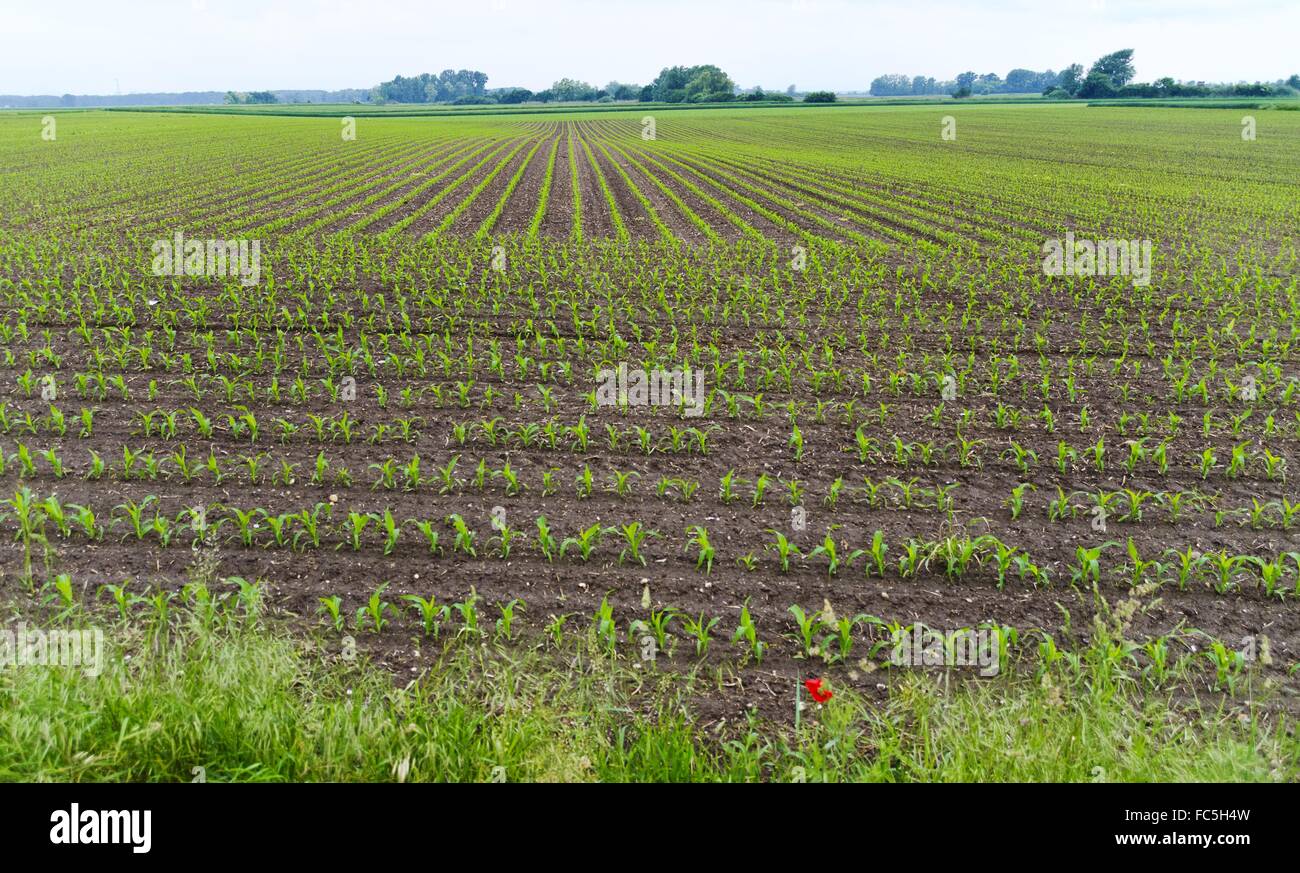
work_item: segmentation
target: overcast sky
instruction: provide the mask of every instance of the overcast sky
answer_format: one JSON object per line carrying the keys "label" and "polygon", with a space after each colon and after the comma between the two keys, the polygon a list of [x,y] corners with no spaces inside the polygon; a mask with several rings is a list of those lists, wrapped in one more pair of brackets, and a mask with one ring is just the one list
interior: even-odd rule
{"label": "overcast sky", "polygon": [[462,0],[26,0],[0,0],[0,94],[42,94],[368,87],[395,75],[465,68],[487,72],[490,87],[517,86],[539,89],[566,75],[600,86],[611,80],[644,84],[669,64],[717,63],[743,86],[862,90],[880,73],[924,74],[945,80],[966,69],[1005,75],[1010,68],[1057,69],[1119,48],[1134,47],[1138,79],[1172,78],[1226,81],[1283,78],[1300,68],[1300,0],[1069,0],[1060,3],[1023,0],[893,0]]}

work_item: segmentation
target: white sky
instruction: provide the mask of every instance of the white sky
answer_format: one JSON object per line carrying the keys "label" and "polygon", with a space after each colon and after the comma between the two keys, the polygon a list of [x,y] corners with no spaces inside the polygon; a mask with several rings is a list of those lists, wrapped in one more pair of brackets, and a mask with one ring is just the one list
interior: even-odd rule
{"label": "white sky", "polygon": [[1085,65],[1110,50],[1133,47],[1138,81],[1168,76],[1211,81],[1272,80],[1300,71],[1300,2],[1296,0],[977,0],[856,0],[340,0],[0,0],[0,94],[47,94],[205,90],[368,87],[395,75],[465,68],[487,72],[490,87],[518,85],[538,90],[564,75],[602,85],[612,79],[644,85],[664,66],[716,62],[740,85],[864,90],[882,73],[924,74],[945,80],[966,69],[1003,75],[1012,67],[1059,69],[1075,61]]}

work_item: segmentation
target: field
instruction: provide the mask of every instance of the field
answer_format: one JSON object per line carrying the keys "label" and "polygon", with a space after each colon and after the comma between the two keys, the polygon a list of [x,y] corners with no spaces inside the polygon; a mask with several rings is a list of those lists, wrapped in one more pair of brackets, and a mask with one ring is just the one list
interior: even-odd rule
{"label": "field", "polygon": [[[1244,138],[1242,110],[1001,104],[346,118],[127,112],[56,112],[52,139],[39,112],[0,115],[0,491],[5,497],[0,588],[15,615],[111,627],[128,648],[256,619],[335,665],[366,664],[403,678],[457,668],[472,683],[526,652],[566,671],[562,685],[607,669],[619,706],[657,725],[664,692],[675,694],[688,734],[724,738],[762,722],[795,736],[852,701],[857,714],[897,706],[899,690],[938,678],[962,719],[1006,718],[990,695],[1028,695],[1036,714],[1103,706],[1084,687],[1170,707],[1152,745],[1188,743],[1184,724],[1242,746],[1240,768],[1172,776],[1295,779],[1297,745],[1288,723],[1300,688],[1300,368],[1300,113],[1252,109],[1255,139]],[[1150,241],[1150,275],[1047,275],[1045,241]],[[190,275],[157,264],[178,233],[184,240],[257,242],[255,272]],[[1089,778],[1091,758],[1068,754],[1064,730],[1040,757],[1070,762],[1038,778]],[[925,627],[943,635],[937,662],[898,660]],[[677,392],[636,392],[637,373],[681,376]],[[96,777],[93,766],[45,764],[17,773]],[[967,638],[992,648],[989,662],[953,663]],[[742,775],[787,778],[790,762],[777,755]],[[879,733],[861,750],[863,766],[884,767]],[[487,758],[459,775],[485,779]],[[1133,767],[1131,779],[1171,774]]]}

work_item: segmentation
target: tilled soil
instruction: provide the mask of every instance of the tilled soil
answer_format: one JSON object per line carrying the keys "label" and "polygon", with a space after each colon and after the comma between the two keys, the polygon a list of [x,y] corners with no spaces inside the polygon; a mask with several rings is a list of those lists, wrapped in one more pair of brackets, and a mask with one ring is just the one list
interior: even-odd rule
{"label": "tilled soil", "polygon": [[[93,598],[101,585],[128,581],[133,589],[182,586],[200,557],[217,561],[220,575],[265,579],[270,602],[300,625],[325,635],[320,599],[339,594],[350,617],[382,583],[390,603],[412,593],[450,604],[476,593],[489,626],[500,603],[522,600],[519,632],[537,637],[555,616],[568,614],[570,628],[585,629],[601,600],[609,598],[626,647],[637,646],[629,622],[650,616],[642,601],[719,621],[704,659],[677,623],[672,652],[658,654],[657,669],[694,669],[704,664],[735,671],[736,682],[702,705],[711,718],[738,718],[751,705],[776,718],[786,714],[793,685],[816,674],[878,694],[889,673],[860,660],[881,636],[862,626],[846,663],[801,657],[789,606],[950,630],[990,624],[1015,628],[1027,653],[1041,631],[1075,647],[1089,639],[1101,600],[1112,606],[1130,597],[1122,548],[1109,546],[1096,592],[1089,581],[1070,582],[1078,548],[1129,541],[1149,560],[1171,549],[1269,556],[1297,548],[1296,534],[1273,523],[1257,527],[1200,508],[1173,522],[1151,504],[1140,522],[1113,518],[1099,531],[1080,496],[1075,517],[1049,522],[1046,505],[1056,486],[1080,495],[1103,489],[1214,491],[1218,508],[1240,509],[1291,493],[1253,468],[1235,480],[1216,473],[1203,482],[1192,461],[1205,444],[1226,456],[1236,438],[1185,432],[1169,443],[1174,465],[1162,476],[1146,465],[1129,474],[1115,439],[1104,474],[1077,460],[1064,475],[1051,466],[1059,438],[1083,452],[1101,430],[1079,433],[1074,406],[1059,397],[1056,434],[1031,421],[1012,434],[994,427],[992,397],[963,397],[942,421],[974,411],[966,438],[983,440],[980,467],[961,466],[948,452],[929,464],[900,464],[889,456],[889,439],[918,444],[944,432],[927,419],[933,400],[890,396],[888,423],[862,426],[881,443],[879,456],[859,461],[851,428],[832,412],[822,422],[801,417],[806,453],[795,461],[781,404],[791,395],[773,388],[768,412],[728,414],[719,399],[709,415],[684,419],[663,408],[589,409],[580,382],[557,388],[553,417],[571,426],[583,415],[592,435],[585,450],[566,437],[553,449],[538,435],[527,448],[518,435],[495,447],[475,423],[461,446],[455,426],[499,417],[501,434],[552,420],[533,398],[517,410],[502,399],[481,410],[486,387],[505,399],[536,391],[532,380],[495,377],[477,382],[469,408],[422,399],[401,410],[392,398],[429,380],[358,378],[356,400],[242,403],[265,423],[256,445],[220,427],[209,439],[195,435],[186,410],[197,403],[180,384],[163,379],[152,402],[89,398],[96,411],[92,437],[8,436],[10,457],[20,443],[64,457],[62,479],[44,464],[25,476],[11,459],[6,479],[119,522],[101,541],[52,535],[53,564]],[[1135,641],[1179,631],[1183,653],[1267,636],[1272,663],[1263,669],[1281,683],[1300,656],[1300,610],[1294,597],[1268,597],[1244,570],[1220,593],[1203,574],[1184,589],[1172,581],[1142,595],[1126,630]],[[932,540],[957,532],[996,535],[1052,574],[1050,584],[1037,586],[1011,572],[1002,588],[988,559],[954,578],[937,559],[914,577],[902,577],[897,563],[909,538]],[[331,509],[321,547],[278,545],[264,519],[257,522],[250,545],[240,542],[229,507],[295,514],[321,502]],[[438,647],[420,640],[416,617],[407,611],[382,634],[348,629],[375,658],[401,672],[430,662]],[[150,500],[144,519],[180,517],[189,507],[205,506],[218,530],[199,545],[183,519],[168,548],[152,532],[136,538],[121,507]],[[227,480],[217,486],[205,470],[187,484],[172,461],[152,480],[138,461],[132,480],[122,478],[122,446],[162,459],[185,444],[192,464],[214,455]],[[588,561],[569,553],[546,560],[535,543],[537,517],[546,518],[559,541],[595,524],[608,528]],[[885,576],[868,575],[865,555],[830,576],[825,557],[811,554],[829,532],[845,556],[868,545],[877,530],[889,546]],[[389,555],[377,520],[367,526],[355,551],[343,527],[349,512],[409,521]],[[861,485],[893,477],[921,493],[955,484],[950,514],[921,496],[905,507],[899,486],[884,486],[874,506]],[[730,640],[744,603],[771,650],[760,666]],[[142,434],[141,411],[181,410],[181,433],[170,440]],[[400,468],[415,454],[422,460],[420,485],[384,487],[377,467],[392,458]],[[644,544],[645,565],[620,556],[625,544],[615,528],[635,520],[657,534]],[[1092,422],[1115,422],[1125,407],[1106,401],[1101,378],[1085,382]],[[354,423],[354,441],[311,434],[310,418],[345,414]],[[698,568],[686,533],[697,524],[706,528],[718,553],[708,573]],[[366,441],[374,424],[415,419],[411,440]],[[476,535],[476,557],[456,550],[447,518],[461,516]],[[708,428],[707,452],[672,445],[671,428]],[[784,573],[771,547],[779,531],[804,553]],[[12,391],[8,418],[42,415],[49,407]],[[216,385],[197,405],[216,421],[241,410],[218,398]],[[1028,476],[1017,470],[1007,449],[1013,438],[1041,460]],[[1020,481],[1034,482],[1021,517],[1012,521],[1005,501]],[[494,519],[521,533],[508,558],[499,557]],[[429,520],[441,531],[440,553],[433,556],[412,523]],[[21,545],[9,543],[2,571],[12,585],[21,566]],[[301,423],[301,431],[282,441],[269,430],[276,417]],[[741,480],[731,501],[719,499],[719,483],[730,470]],[[435,471],[456,456],[455,486],[445,490]],[[318,452],[327,457],[330,473],[319,485],[309,481]],[[102,479],[87,481],[93,451],[111,465]],[[1290,455],[1297,440],[1280,434],[1266,443]],[[498,474],[508,462],[523,487],[518,493]],[[764,474],[772,483],[756,506],[752,483]],[[653,433],[649,455],[636,445],[637,426]],[[591,472],[593,492],[583,496],[577,483],[584,469]],[[746,348],[745,330],[737,330],[724,347]],[[144,393],[147,380],[135,375],[127,383],[134,395]],[[616,474],[627,474],[628,494],[615,494]],[[389,392],[388,409],[377,406],[376,384]],[[480,460],[489,472],[480,488],[473,480]],[[293,465],[292,482],[281,481],[282,462]],[[829,496],[837,479],[845,485],[832,506]],[[250,376],[260,396],[270,380]],[[255,479],[245,459],[261,455]],[[699,483],[688,501],[680,483]],[[802,484],[802,497],[791,499],[791,481]],[[342,468],[352,471],[351,485],[336,478]],[[621,434],[611,450],[607,424]],[[71,412],[83,401],[64,395]]]}

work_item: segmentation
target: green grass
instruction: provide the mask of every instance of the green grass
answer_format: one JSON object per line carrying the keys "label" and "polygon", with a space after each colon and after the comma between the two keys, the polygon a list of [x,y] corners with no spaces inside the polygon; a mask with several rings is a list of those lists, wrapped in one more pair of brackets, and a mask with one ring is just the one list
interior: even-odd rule
{"label": "green grass", "polygon": [[299,117],[367,117],[373,118],[520,115],[549,115],[573,113],[667,112],[673,111],[726,110],[744,112],[756,109],[831,109],[848,107],[1014,105],[1046,105],[1137,106],[1152,108],[1292,108],[1300,105],[1300,99],[1277,97],[1101,98],[1086,100],[1075,98],[1047,98],[1038,94],[998,94],[957,98],[947,95],[872,97],[843,97],[834,103],[774,102],[770,101],[688,104],[684,103],[626,102],[606,104],[591,103],[451,105],[447,104],[294,104],[84,107],[12,110],[12,114],[24,113],[41,115],[62,112],[88,112],[191,114]]}
{"label": "green grass", "polygon": [[0,673],[0,779],[50,781],[191,781],[201,771],[208,781],[558,780],[573,781],[1254,781],[1296,779],[1300,748],[1281,723],[1240,710],[1176,706],[1163,696],[1137,697],[1133,684],[1087,653],[1075,666],[1052,670],[1053,680],[1007,679],[947,687],[932,675],[897,676],[883,707],[842,690],[826,706],[805,711],[800,730],[754,719],[719,738],[692,726],[687,700],[713,691],[704,679],[665,673],[648,682],[588,651],[580,641],[559,657],[540,648],[453,645],[438,668],[410,684],[359,661],[346,662],[303,640],[244,621],[219,630],[199,627],[191,615],[162,642],[135,624],[116,627],[103,671],[94,678],[74,669],[9,667]]}
{"label": "green grass", "polygon": [[[291,104],[159,106],[117,107],[89,107],[85,109],[126,113],[146,113],[305,117],[422,117],[567,114],[576,112],[591,113],[697,110],[726,108],[737,109],[835,106],[840,104],[811,104],[764,101],[740,103],[657,103],[653,102],[528,104],[488,104],[455,106],[448,104]],[[48,110],[22,110],[33,114],[77,110],[52,109]]]}
{"label": "green grass", "polygon": [[1092,100],[1088,101],[1088,106],[1109,107],[1231,109],[1270,109],[1293,110],[1300,109],[1300,99],[1281,97],[1209,97],[1205,98],[1129,98]]}

